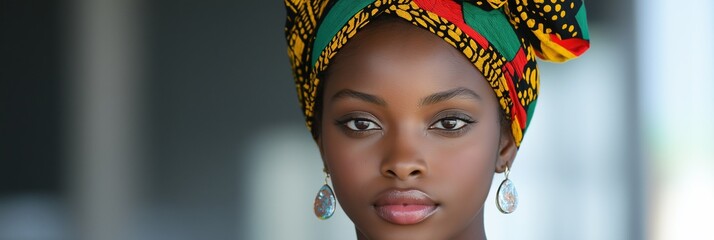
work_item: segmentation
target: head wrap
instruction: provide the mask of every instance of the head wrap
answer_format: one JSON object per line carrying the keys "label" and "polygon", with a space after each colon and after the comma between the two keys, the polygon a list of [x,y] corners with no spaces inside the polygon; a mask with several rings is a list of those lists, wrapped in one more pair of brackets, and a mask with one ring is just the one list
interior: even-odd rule
{"label": "head wrap", "polygon": [[563,62],[579,56],[589,48],[589,38],[585,7],[581,0],[376,0],[285,0],[287,15],[285,30],[291,64],[299,98],[308,127],[316,139],[317,133],[314,126],[316,102],[321,84],[320,73],[326,70],[331,60],[342,47],[373,19],[380,14],[391,14],[433,33],[463,53],[483,75],[493,89],[504,113],[509,122],[515,142],[518,147],[532,116],[539,90],[539,75],[535,57],[556,62]]}

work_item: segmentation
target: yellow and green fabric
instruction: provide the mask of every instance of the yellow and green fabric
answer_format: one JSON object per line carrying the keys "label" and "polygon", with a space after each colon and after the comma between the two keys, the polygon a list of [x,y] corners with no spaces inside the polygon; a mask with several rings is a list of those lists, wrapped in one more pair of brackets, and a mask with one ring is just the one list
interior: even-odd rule
{"label": "yellow and green fabric", "polygon": [[517,145],[519,146],[532,116],[539,92],[539,77],[536,58],[557,62],[563,62],[581,55],[590,47],[585,7],[582,0],[375,0],[286,0],[287,18],[285,29],[288,50],[298,95],[308,127],[315,138],[316,99],[322,84],[321,73],[326,70],[331,60],[343,46],[373,19],[380,14],[391,14],[433,33],[463,53],[483,75],[493,89],[507,118],[511,123],[511,129]]}

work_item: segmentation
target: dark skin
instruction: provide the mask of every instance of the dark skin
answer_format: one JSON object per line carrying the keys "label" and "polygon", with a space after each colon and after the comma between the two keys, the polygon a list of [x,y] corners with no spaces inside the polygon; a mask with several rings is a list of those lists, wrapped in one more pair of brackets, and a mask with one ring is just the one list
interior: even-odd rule
{"label": "dark skin", "polygon": [[[479,71],[457,50],[432,33],[400,20],[372,22],[344,47],[333,60],[327,74],[323,94],[318,143],[326,169],[329,173],[340,205],[355,225],[358,239],[414,239],[486,239],[483,218],[483,208],[495,173],[501,173],[513,163],[517,149],[508,129],[503,127],[500,107],[492,89]],[[381,193],[390,189],[405,190],[415,189],[426,193],[436,204],[436,212],[417,224],[394,224],[379,217],[375,210],[375,199]]]}

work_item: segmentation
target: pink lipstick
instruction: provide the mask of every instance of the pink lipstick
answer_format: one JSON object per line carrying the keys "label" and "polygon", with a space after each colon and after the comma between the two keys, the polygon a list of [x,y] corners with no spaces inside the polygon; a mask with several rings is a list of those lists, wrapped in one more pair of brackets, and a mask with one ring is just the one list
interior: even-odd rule
{"label": "pink lipstick", "polygon": [[424,192],[417,190],[388,190],[379,195],[374,206],[378,216],[391,223],[401,225],[406,225],[415,224],[423,221],[436,212],[438,205]]}

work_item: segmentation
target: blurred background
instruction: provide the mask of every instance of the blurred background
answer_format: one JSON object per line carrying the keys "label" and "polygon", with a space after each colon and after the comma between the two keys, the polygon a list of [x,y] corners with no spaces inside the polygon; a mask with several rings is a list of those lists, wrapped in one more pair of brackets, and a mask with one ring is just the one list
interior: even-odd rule
{"label": "blurred background", "polygon": [[[0,8],[0,240],[229,239],[355,239],[354,228],[340,208],[332,219],[320,222],[312,213],[312,201],[323,180],[319,154],[303,124],[295,92],[283,35],[284,12],[282,1],[174,0],[84,0],[68,1],[2,0]],[[587,0],[592,47],[583,57],[563,65],[541,63],[542,91],[533,121],[510,176],[518,188],[521,204],[515,214],[503,215],[497,211],[491,195],[485,204],[487,235],[494,239],[714,239],[711,223],[714,212],[714,147],[713,106],[714,5],[711,1],[639,0]],[[504,177],[496,175],[494,185]]]}

